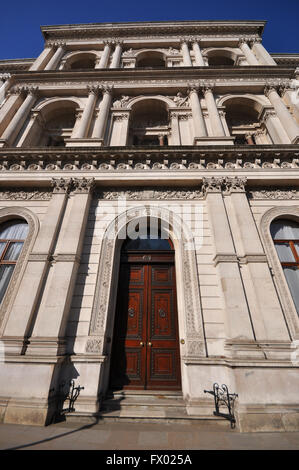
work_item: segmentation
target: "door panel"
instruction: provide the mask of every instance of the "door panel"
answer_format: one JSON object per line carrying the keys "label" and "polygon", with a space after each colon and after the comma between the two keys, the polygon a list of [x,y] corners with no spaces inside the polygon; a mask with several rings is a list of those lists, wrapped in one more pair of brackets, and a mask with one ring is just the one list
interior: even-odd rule
{"label": "door panel", "polygon": [[128,257],[121,264],[119,282],[114,338],[112,350],[110,381],[110,388],[114,388],[175,389],[180,389],[180,371],[175,276],[173,256],[165,255],[160,255],[160,264],[151,262],[152,258],[158,261],[158,253],[153,256],[146,255],[146,263],[144,255]]}

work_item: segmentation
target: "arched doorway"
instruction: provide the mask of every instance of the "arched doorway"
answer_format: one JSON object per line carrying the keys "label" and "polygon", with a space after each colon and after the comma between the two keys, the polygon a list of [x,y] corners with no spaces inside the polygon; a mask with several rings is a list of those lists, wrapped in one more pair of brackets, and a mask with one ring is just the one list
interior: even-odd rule
{"label": "arched doorway", "polygon": [[129,238],[124,242],[121,251],[119,278],[111,361],[110,372],[110,390],[131,389],[162,390],[181,390],[181,378],[178,333],[177,307],[174,251],[172,242],[165,233],[152,237],[148,228],[147,235],[133,240]]}

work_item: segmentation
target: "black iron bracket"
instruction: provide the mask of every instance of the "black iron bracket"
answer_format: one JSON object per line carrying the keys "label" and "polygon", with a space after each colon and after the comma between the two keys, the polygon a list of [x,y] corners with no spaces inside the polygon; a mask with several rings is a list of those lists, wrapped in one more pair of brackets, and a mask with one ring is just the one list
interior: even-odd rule
{"label": "black iron bracket", "polygon": [[[63,412],[71,412],[75,411],[74,404],[78,397],[80,393],[84,388],[79,385],[80,386],[75,387],[75,381],[71,380],[68,384],[64,382],[61,383],[59,387],[59,394],[62,398],[63,399],[63,403],[68,400],[69,404],[67,408],[63,409]],[[68,389],[67,392],[63,392],[66,385],[68,385]]]}
{"label": "black iron bracket", "polygon": [[[229,393],[228,388],[224,383],[220,387],[217,383],[213,383],[213,390],[209,391],[204,389],[204,393],[208,393],[214,396],[215,410],[213,413],[216,416],[222,417],[230,421],[232,430],[235,427],[236,421],[234,415],[234,405],[235,401],[238,396],[238,394],[233,393]],[[224,406],[228,412],[226,413],[220,412],[220,408]]]}

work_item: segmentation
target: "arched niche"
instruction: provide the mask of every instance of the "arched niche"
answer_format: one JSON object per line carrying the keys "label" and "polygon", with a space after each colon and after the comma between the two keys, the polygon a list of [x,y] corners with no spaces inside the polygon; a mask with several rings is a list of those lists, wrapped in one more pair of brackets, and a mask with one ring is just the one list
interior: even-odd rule
{"label": "arched niche", "polygon": [[146,50],[148,51],[143,51],[136,55],[136,60],[135,67],[140,68],[165,68],[166,66],[166,62],[164,54],[161,52],[153,50]]}
{"label": "arched niche", "polygon": [[95,53],[87,52],[77,52],[79,53],[74,53],[64,59],[64,67],[62,67],[66,70],[90,70],[95,68],[96,61],[98,57]]}
{"label": "arched niche", "polygon": [[235,137],[235,145],[241,145],[270,144],[272,142],[265,126],[261,120],[261,115],[265,105],[260,100],[247,96],[239,95],[237,96],[230,96],[219,101],[225,108],[225,112],[226,120],[230,134]]}
{"label": "arched niche", "polygon": [[137,100],[133,103],[131,103],[130,109],[131,107],[129,126],[128,145],[133,145],[150,146],[155,145],[159,146],[168,145],[168,137],[170,129],[169,126],[169,107],[166,101],[158,98],[148,97],[143,99]]}
{"label": "arched niche", "polygon": [[66,99],[60,98],[56,99],[46,100],[38,105],[33,112],[36,118],[27,138],[31,146],[46,147],[50,147],[65,146],[65,139],[71,137],[72,132],[75,124],[77,110],[79,106],[79,101],[74,99]]}
{"label": "arched niche", "polygon": [[236,65],[237,58],[237,54],[233,51],[229,49],[219,48],[216,49],[212,48],[214,49],[209,49],[205,51],[205,55],[208,59],[208,65],[211,66],[218,66],[216,67],[225,66],[232,66]]}

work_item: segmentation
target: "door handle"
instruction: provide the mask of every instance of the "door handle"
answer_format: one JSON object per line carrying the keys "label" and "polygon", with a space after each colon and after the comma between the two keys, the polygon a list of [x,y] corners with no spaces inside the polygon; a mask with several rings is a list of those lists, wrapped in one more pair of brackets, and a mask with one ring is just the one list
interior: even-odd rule
{"label": "door handle", "polygon": [[151,342],[150,342],[148,342],[148,346],[150,346],[151,348],[152,344]]}

